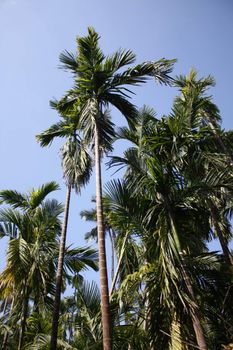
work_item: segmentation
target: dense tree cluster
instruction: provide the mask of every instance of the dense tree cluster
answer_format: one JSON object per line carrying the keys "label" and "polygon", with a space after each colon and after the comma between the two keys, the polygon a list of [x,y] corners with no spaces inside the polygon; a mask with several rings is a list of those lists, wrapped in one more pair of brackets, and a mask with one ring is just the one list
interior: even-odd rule
{"label": "dense tree cluster", "polygon": [[[77,55],[64,51],[60,57],[64,69],[72,72],[74,84],[62,99],[51,101],[51,106],[58,112],[59,121],[36,137],[41,146],[49,146],[57,136],[66,140],[61,150],[62,168],[67,187],[67,199],[64,206],[55,200],[45,198],[59,187],[52,181],[25,195],[13,190],[1,190],[0,195],[2,206],[0,213],[0,236],[9,238],[8,243],[6,268],[0,273],[0,337],[1,349],[78,349],[82,350],[101,349],[142,350],[233,349],[233,331],[233,259],[229,246],[232,235],[231,229],[233,182],[233,132],[222,130],[220,112],[208,94],[208,89],[215,84],[211,76],[199,79],[194,69],[188,76],[170,77],[174,61],[162,59],[154,62],[144,62],[134,66],[135,56],[131,51],[120,50],[110,56],[105,56],[99,46],[99,35],[90,27],[87,36],[77,38]],[[81,217],[94,222],[94,228],[86,234],[86,240],[96,240],[99,250],[66,247],[66,240],[70,198],[73,189],[77,194],[89,181],[94,167],[96,178],[95,208],[81,212]],[[139,110],[131,101],[131,87],[142,85],[149,79],[178,89],[170,115],[157,118],[154,109],[145,106]],[[107,166],[124,169],[124,177],[108,182],[102,190],[101,164],[104,154],[110,155],[115,140],[127,140],[129,147],[122,156],[112,156]],[[110,105],[116,107],[126,119],[128,127],[120,127],[113,124],[109,109]],[[89,267],[100,272],[100,291],[97,284],[83,280],[82,271]],[[219,238],[222,252],[213,252],[208,249],[208,241]],[[112,250],[111,261],[106,260],[105,239],[110,239]],[[67,284],[73,285],[73,295],[61,298],[61,293],[65,291]],[[64,212],[62,223],[60,215]]]}

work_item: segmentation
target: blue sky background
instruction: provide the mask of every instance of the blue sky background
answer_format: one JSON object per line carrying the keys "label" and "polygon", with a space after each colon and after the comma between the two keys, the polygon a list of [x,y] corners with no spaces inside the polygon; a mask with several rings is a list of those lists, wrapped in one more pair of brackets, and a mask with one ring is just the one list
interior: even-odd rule
{"label": "blue sky background", "polygon": [[[211,91],[215,103],[219,106],[223,120],[223,127],[227,129],[232,128],[233,97],[232,92],[233,72],[232,68],[233,56],[232,42],[233,38],[233,0],[127,0],[123,1],[99,0],[0,0],[0,97],[1,101],[0,118],[0,157],[1,161],[0,182],[0,189],[16,189],[23,192],[49,181],[54,180],[61,184],[62,189],[52,196],[63,202],[65,198],[65,189],[62,182],[59,154],[60,143],[56,142],[48,149],[41,149],[35,140],[35,135],[41,132],[58,120],[56,113],[49,106],[49,100],[54,97],[59,98],[72,86],[72,78],[68,73],[58,69],[60,53],[65,49],[74,52],[76,48],[75,41],[76,36],[86,34],[88,26],[93,26],[101,36],[101,45],[105,53],[109,54],[120,48],[132,49],[137,55],[137,61],[178,58],[173,74],[188,74],[191,68],[196,68],[201,76],[214,75],[217,84]],[[80,197],[74,196],[72,200],[68,238],[68,242],[81,247],[84,243],[83,236],[92,226],[80,220],[80,211],[91,207],[90,200],[95,191],[93,179]],[[172,88],[158,86],[151,82],[139,89],[134,102],[139,106],[147,104],[155,108],[159,116],[169,113],[176,90]],[[0,270],[3,269],[6,241],[0,240]],[[121,116],[112,109],[113,120],[119,125],[123,124]],[[104,170],[104,181],[111,179],[111,171]],[[122,147],[117,143],[115,153],[122,152]],[[99,279],[92,273],[90,278]],[[214,249],[219,246],[214,244]]]}

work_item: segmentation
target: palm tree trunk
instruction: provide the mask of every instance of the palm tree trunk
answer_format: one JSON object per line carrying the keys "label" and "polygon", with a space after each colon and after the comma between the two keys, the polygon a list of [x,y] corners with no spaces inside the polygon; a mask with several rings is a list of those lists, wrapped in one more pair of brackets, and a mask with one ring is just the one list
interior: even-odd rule
{"label": "palm tree trunk", "polygon": [[21,328],[19,337],[18,350],[21,350],[23,346],[24,338],[26,327],[27,318],[28,314],[28,307],[29,297],[28,292],[26,287],[25,286],[25,290],[26,292],[24,297],[23,306],[23,312],[21,324]]}
{"label": "palm tree trunk", "polygon": [[171,325],[171,341],[169,346],[169,350],[173,350],[174,349],[179,350],[183,350],[184,349],[181,334],[181,326],[180,322],[176,319],[176,314],[174,314],[173,319]]}
{"label": "palm tree trunk", "polygon": [[149,294],[150,293],[146,292],[145,299],[145,316],[144,320],[143,324],[144,323],[143,327],[146,332],[149,329],[151,318],[150,304],[149,299]]}
{"label": "palm tree trunk", "polygon": [[116,282],[119,274],[120,268],[122,261],[125,249],[126,242],[128,237],[128,232],[127,232],[124,238],[122,245],[120,254],[116,270],[114,277],[112,281],[111,289],[110,290],[110,298],[111,298],[113,291],[114,291]]}
{"label": "palm tree trunk", "polygon": [[185,284],[189,293],[191,299],[194,304],[191,308],[191,316],[194,330],[196,337],[197,343],[200,349],[201,350],[208,350],[203,330],[200,319],[201,319],[200,315],[200,311],[197,302],[193,289],[189,275],[187,270],[185,264],[182,264],[182,267]]}
{"label": "palm tree trunk", "polygon": [[103,350],[112,350],[111,329],[110,309],[109,302],[108,277],[107,272],[106,253],[105,242],[104,225],[103,216],[102,193],[102,188],[101,169],[100,158],[99,135],[98,127],[99,126],[95,125],[95,156],[96,178],[96,201],[97,223],[98,239],[99,259],[100,281],[101,303],[102,318],[103,338]]}
{"label": "palm tree trunk", "polygon": [[57,339],[59,319],[60,303],[61,295],[62,281],[63,263],[64,261],[65,247],[67,230],[69,210],[71,193],[71,185],[68,185],[67,188],[66,201],[65,203],[64,218],[61,235],[60,242],[59,252],[58,265],[56,279],[56,286],[54,304],[53,311],[53,315],[52,328],[51,335],[50,350],[56,350],[57,346]]}
{"label": "palm tree trunk", "polygon": [[233,265],[233,258],[230,252],[228,247],[228,243],[226,239],[223,234],[218,222],[217,208],[211,203],[210,206],[211,214],[213,221],[214,226],[216,230],[223,253],[226,264]]}
{"label": "palm tree trunk", "polygon": [[200,311],[198,305],[189,275],[187,268],[182,257],[182,252],[178,234],[173,216],[172,210],[169,202],[165,196],[163,196],[164,202],[168,212],[168,214],[170,221],[172,230],[174,235],[174,239],[176,243],[177,247],[178,250],[181,257],[181,261],[180,263],[183,274],[184,281],[189,294],[190,299],[192,300],[193,304],[191,308],[191,316],[197,343],[200,349],[201,350],[208,350],[205,338],[203,329],[201,323]]}
{"label": "palm tree trunk", "polygon": [[114,238],[111,231],[111,228],[109,228],[109,235],[111,243],[111,279],[113,282],[114,274],[115,267],[114,265],[115,261],[114,257],[115,251],[115,245]]}

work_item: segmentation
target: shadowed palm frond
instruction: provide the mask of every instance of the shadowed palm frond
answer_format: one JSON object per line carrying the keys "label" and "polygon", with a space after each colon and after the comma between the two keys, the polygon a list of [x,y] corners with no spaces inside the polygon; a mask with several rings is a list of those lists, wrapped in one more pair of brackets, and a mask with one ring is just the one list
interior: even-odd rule
{"label": "shadowed palm frond", "polygon": [[66,71],[71,71],[75,74],[77,73],[79,66],[79,64],[74,54],[69,52],[66,50],[60,54],[59,59],[62,64],[61,66],[60,64],[60,68],[65,70]]}
{"label": "shadowed palm frond", "polygon": [[86,270],[89,266],[90,267],[96,271],[98,271],[98,256],[97,251],[88,247],[84,248],[76,248],[72,249],[68,247],[65,252],[64,261],[64,266],[72,272],[78,272],[82,270]]}
{"label": "shadowed palm frond", "polygon": [[0,192],[0,199],[1,199],[0,203],[3,203],[11,205],[13,209],[17,208],[26,209],[28,208],[28,196],[22,194],[17,191],[11,190],[3,190],[1,191]]}
{"label": "shadowed palm frond", "polygon": [[62,121],[53,125],[45,131],[42,133],[36,136],[37,141],[39,142],[42,147],[44,147],[48,146],[53,142],[54,138],[59,137],[66,138],[64,137],[69,137],[73,132],[73,128],[72,124],[71,124],[66,121]]}

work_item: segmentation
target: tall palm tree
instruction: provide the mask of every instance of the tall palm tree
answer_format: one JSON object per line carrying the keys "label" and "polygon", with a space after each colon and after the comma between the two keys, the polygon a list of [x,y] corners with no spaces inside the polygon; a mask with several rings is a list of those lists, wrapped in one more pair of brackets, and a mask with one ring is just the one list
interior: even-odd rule
{"label": "tall palm tree", "polygon": [[[170,309],[175,311],[172,317],[175,321],[171,324],[176,326],[179,322],[179,313],[172,307],[181,303],[186,304],[189,299],[188,307],[196,335],[197,343],[200,348],[207,348],[202,322],[203,318],[199,313],[204,311],[198,303],[199,298],[195,296],[196,286],[199,282],[198,277],[195,282],[195,271],[192,267],[194,255],[202,262],[201,255],[206,253],[205,240],[209,237],[210,227],[208,222],[209,216],[209,208],[203,201],[203,196],[211,196],[222,188],[232,191],[232,173],[227,171],[222,165],[221,155],[214,154],[215,159],[207,164],[203,154],[205,149],[209,144],[209,137],[205,130],[202,134],[192,133],[186,117],[181,112],[159,121],[154,119],[144,111],[139,117],[135,133],[125,128],[121,129],[119,134],[133,143],[134,147],[129,148],[122,157],[113,157],[113,164],[127,165],[124,182],[129,188],[132,199],[142,213],[135,215],[135,233],[140,231],[146,245],[147,261],[152,264],[150,254],[154,255],[155,249],[158,261],[155,266],[153,275],[151,269],[142,269],[140,273],[148,272],[152,276],[154,286],[163,286],[163,292],[150,300],[149,304],[153,305],[156,311],[156,303],[162,303],[162,308],[156,312],[163,317],[166,313],[164,307],[170,299]],[[125,219],[131,221],[134,217],[133,211],[128,216],[124,214]],[[122,211],[118,206],[112,204],[112,210]],[[191,177],[187,175],[199,171],[199,175]],[[152,313],[151,320],[156,320],[156,314]],[[179,296],[173,304],[172,299],[175,295]],[[140,218],[143,224],[141,228],[138,222]],[[188,299],[181,301],[185,294]],[[182,292],[180,285],[186,286]],[[171,297],[171,291],[174,287],[174,292]],[[199,161],[204,169],[200,168]],[[136,201],[139,196],[139,203]],[[157,236],[157,243],[154,242]],[[130,208],[129,203],[126,208]]]}
{"label": "tall palm tree", "polygon": [[[214,152],[222,154],[222,158],[225,159],[226,165],[227,167],[232,168],[232,161],[233,157],[231,152],[224,142],[227,141],[228,135],[221,130],[221,116],[218,108],[212,101],[212,97],[207,95],[208,89],[215,84],[213,77],[209,76],[205,78],[197,79],[197,73],[195,70],[191,70],[189,76],[179,76],[174,81],[174,85],[178,87],[181,93],[182,94],[175,99],[174,110],[184,114],[191,133],[193,134],[204,129],[206,133],[208,131],[213,137],[214,142],[210,146],[210,152]],[[208,197],[209,206],[213,225],[219,239],[225,260],[228,265],[233,264],[233,258],[228,247],[228,239],[232,237],[232,233],[228,230],[224,232],[224,224],[230,227],[228,219],[221,214],[227,195],[225,191],[218,192],[217,196]]]}
{"label": "tall palm tree", "polygon": [[[178,275],[182,277],[186,286],[186,298],[190,300],[193,304],[193,308],[190,309],[194,329],[199,347],[203,349],[207,349],[204,333],[200,322],[199,309],[189,274],[182,257],[183,251],[190,251],[191,247],[186,244],[182,240],[181,230],[176,222],[178,213],[178,207],[185,207],[185,204],[181,204],[184,199],[182,199],[182,192],[178,189],[180,188],[179,177],[175,176],[171,159],[167,160],[161,157],[161,152],[154,152],[153,148],[149,148],[149,144],[146,144],[146,137],[139,139],[147,133],[143,130],[145,118],[149,117],[144,112],[143,118],[139,118],[140,124],[137,129],[138,138],[134,136],[134,142],[138,148],[130,148],[125,154],[126,159],[118,159],[117,161],[128,165],[128,171],[126,179],[132,191],[146,197],[149,202],[152,201],[143,221],[146,227],[146,220],[149,220],[150,225],[157,234],[158,238],[157,248],[160,252],[158,256],[158,267],[161,273],[160,282],[163,286],[164,302],[169,296],[169,291],[172,286],[177,290],[180,282]],[[154,122],[154,131],[158,128],[156,120]],[[158,140],[159,136],[156,131],[153,136]],[[146,251],[149,252],[152,248],[148,245]],[[180,301],[185,302],[182,296]],[[151,133],[148,138],[152,138]],[[149,254],[147,260],[150,261]],[[138,159],[138,155],[143,155],[139,158]],[[129,136],[131,131],[128,131]]]}
{"label": "tall palm tree", "polygon": [[[10,239],[7,256],[7,266],[2,275],[1,289],[8,290],[8,285],[14,284],[14,291],[17,293],[18,301],[23,303],[21,320],[21,329],[19,338],[18,349],[22,349],[28,313],[29,296],[33,287],[37,298],[35,303],[39,303],[40,297],[44,297],[49,288],[50,281],[48,277],[51,276],[53,269],[51,269],[50,260],[51,255],[54,248],[54,240],[59,233],[60,224],[58,216],[61,214],[62,206],[55,201],[45,201],[45,197],[50,193],[58,189],[58,185],[54,182],[50,182],[38,188],[38,190],[33,190],[28,194],[22,194],[17,191],[8,190],[4,190],[0,192],[1,203],[8,204],[12,207],[6,209],[2,209],[0,213],[0,220],[2,225],[5,229],[4,232]],[[5,343],[8,341],[6,336]],[[38,260],[37,256],[41,257]]]}
{"label": "tall palm tree", "polygon": [[171,71],[174,61],[162,60],[155,62],[144,62],[131,68],[121,71],[124,67],[135,62],[135,56],[131,50],[126,51],[120,50],[111,56],[105,57],[99,46],[99,37],[93,28],[88,28],[88,36],[77,38],[77,45],[78,51],[76,56],[68,52],[61,54],[60,59],[65,69],[70,70],[74,74],[75,85],[62,100],[59,107],[64,110],[69,110],[70,106],[73,109],[77,102],[81,101],[82,110],[80,117],[80,129],[83,131],[84,139],[88,140],[94,152],[95,157],[96,179],[96,200],[99,254],[100,270],[101,303],[102,313],[103,339],[104,350],[111,350],[111,338],[109,300],[108,283],[105,246],[102,195],[101,162],[101,140],[105,139],[110,145],[114,135],[113,125],[110,121],[106,122],[103,117],[104,108],[112,105],[118,109],[125,117],[129,124],[132,126],[136,115],[136,108],[129,100],[130,91],[126,86],[136,86],[145,82],[149,77],[153,77],[160,83],[169,84],[171,79],[168,75]]}
{"label": "tall palm tree", "polygon": [[[54,200],[48,200],[44,201],[45,195],[51,190],[59,187],[54,183],[50,183],[40,187],[38,191],[33,190],[28,196],[15,191],[1,191],[0,195],[3,202],[11,205],[11,208],[2,209],[0,212],[0,218],[2,233],[10,238],[7,253],[7,266],[1,275],[0,292],[6,297],[13,291],[15,303],[13,310],[17,317],[17,310],[21,315],[20,332],[18,348],[21,349],[25,339],[25,331],[28,316],[32,309],[35,313],[42,313],[50,308],[52,302],[51,298],[54,294],[55,287],[54,284],[56,267],[59,263],[58,259],[59,251],[58,239],[61,232],[61,226],[59,217],[63,210],[63,206]],[[77,274],[82,270],[90,267],[97,271],[97,256],[96,251],[88,248],[72,248],[66,247],[64,255],[63,276],[70,280],[69,270],[72,274]],[[7,348],[7,336],[4,340],[3,350]],[[13,319],[13,315],[9,315],[9,320]],[[19,207],[24,210],[18,210]]]}
{"label": "tall palm tree", "polygon": [[[56,124],[53,125],[48,129],[39,135],[37,135],[37,139],[43,147],[51,144],[56,137],[67,137],[68,139],[64,146],[61,148],[61,152],[63,175],[66,183],[67,189],[66,199],[64,211],[64,218],[60,242],[59,256],[56,280],[56,287],[54,303],[53,321],[51,339],[51,349],[56,349],[57,343],[58,325],[62,283],[62,278],[67,230],[71,191],[73,187],[78,194],[82,186],[83,186],[88,182],[91,175],[91,160],[85,148],[83,143],[77,135],[77,129],[78,117],[77,113],[74,115],[69,113],[69,116],[61,116],[62,120]],[[53,106],[56,107],[55,103]]]}

